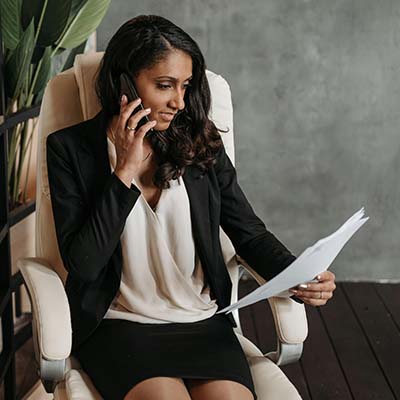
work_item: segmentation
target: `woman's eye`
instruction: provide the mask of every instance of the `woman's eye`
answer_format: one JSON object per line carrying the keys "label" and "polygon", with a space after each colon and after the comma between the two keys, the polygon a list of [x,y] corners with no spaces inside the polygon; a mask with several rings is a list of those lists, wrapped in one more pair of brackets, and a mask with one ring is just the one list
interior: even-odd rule
{"label": "woman's eye", "polygon": [[[172,87],[171,85],[163,84],[158,84],[158,87],[161,89],[167,89]],[[190,83],[183,86],[185,87],[183,88],[188,89],[186,88],[193,86]]]}
{"label": "woman's eye", "polygon": [[162,89],[166,89],[171,87],[171,85],[168,85],[158,84],[158,87]]}

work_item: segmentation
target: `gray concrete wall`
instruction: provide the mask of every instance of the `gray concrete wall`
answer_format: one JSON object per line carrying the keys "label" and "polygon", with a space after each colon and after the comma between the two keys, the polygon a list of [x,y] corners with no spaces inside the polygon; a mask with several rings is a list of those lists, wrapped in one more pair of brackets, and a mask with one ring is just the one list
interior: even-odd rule
{"label": "gray concrete wall", "polygon": [[157,14],[168,18],[187,31],[197,41],[205,56],[208,68],[224,76],[229,82],[233,95],[237,169],[240,183],[257,213],[271,230],[297,255],[306,247],[331,232],[363,205],[371,218],[342,251],[331,268],[340,280],[400,280],[399,255],[400,191],[399,187],[400,155],[399,139],[400,105],[400,2],[395,0],[254,0],[247,2],[237,0],[135,1],[113,0],[110,9],[98,31],[98,48],[103,49],[115,30],[127,19],[139,14]]}

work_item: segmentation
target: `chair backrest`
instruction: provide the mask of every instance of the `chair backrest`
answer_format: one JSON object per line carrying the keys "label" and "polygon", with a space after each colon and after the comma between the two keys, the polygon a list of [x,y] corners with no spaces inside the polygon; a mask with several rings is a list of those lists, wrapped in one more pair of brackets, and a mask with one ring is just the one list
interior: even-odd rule
{"label": "chair backrest", "polygon": [[[55,131],[91,118],[101,109],[94,88],[96,73],[103,54],[93,52],[77,56],[73,67],[55,76],[48,84],[44,94],[39,119],[37,159],[36,220],[36,256],[47,260],[65,283],[67,273],[60,257],[56,237],[49,190],[46,161],[46,139],[49,134]],[[210,86],[212,101],[211,111],[209,116],[215,123],[217,127],[225,130],[229,128],[228,133],[221,133],[227,153],[234,164],[233,114],[230,87],[223,77],[207,70],[206,74]],[[235,260],[235,252],[229,239],[221,229],[221,244],[224,256],[234,287],[233,292],[237,292],[238,269]],[[236,298],[234,293],[232,298]]]}

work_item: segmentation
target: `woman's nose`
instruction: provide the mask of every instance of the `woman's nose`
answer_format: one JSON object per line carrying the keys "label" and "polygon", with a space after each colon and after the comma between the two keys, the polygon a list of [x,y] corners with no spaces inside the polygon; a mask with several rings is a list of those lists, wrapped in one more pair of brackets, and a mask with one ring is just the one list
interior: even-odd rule
{"label": "woman's nose", "polygon": [[177,90],[174,94],[174,95],[170,100],[170,107],[175,109],[182,110],[185,108],[184,95],[185,94],[184,90]]}

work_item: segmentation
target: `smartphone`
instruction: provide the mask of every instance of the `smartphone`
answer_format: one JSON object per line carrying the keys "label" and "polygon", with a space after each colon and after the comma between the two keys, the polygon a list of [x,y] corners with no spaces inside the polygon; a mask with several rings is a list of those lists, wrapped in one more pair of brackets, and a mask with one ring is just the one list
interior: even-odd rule
{"label": "smartphone", "polygon": [[[120,89],[121,87],[120,98],[124,94],[128,97],[128,103],[138,98],[139,96],[132,80],[126,73],[121,73],[120,78]],[[137,130],[146,123],[151,121],[146,114],[137,124]],[[133,115],[139,111],[145,108],[141,102],[135,109],[132,114]],[[145,137],[149,136],[155,131],[152,127],[146,134]]]}

